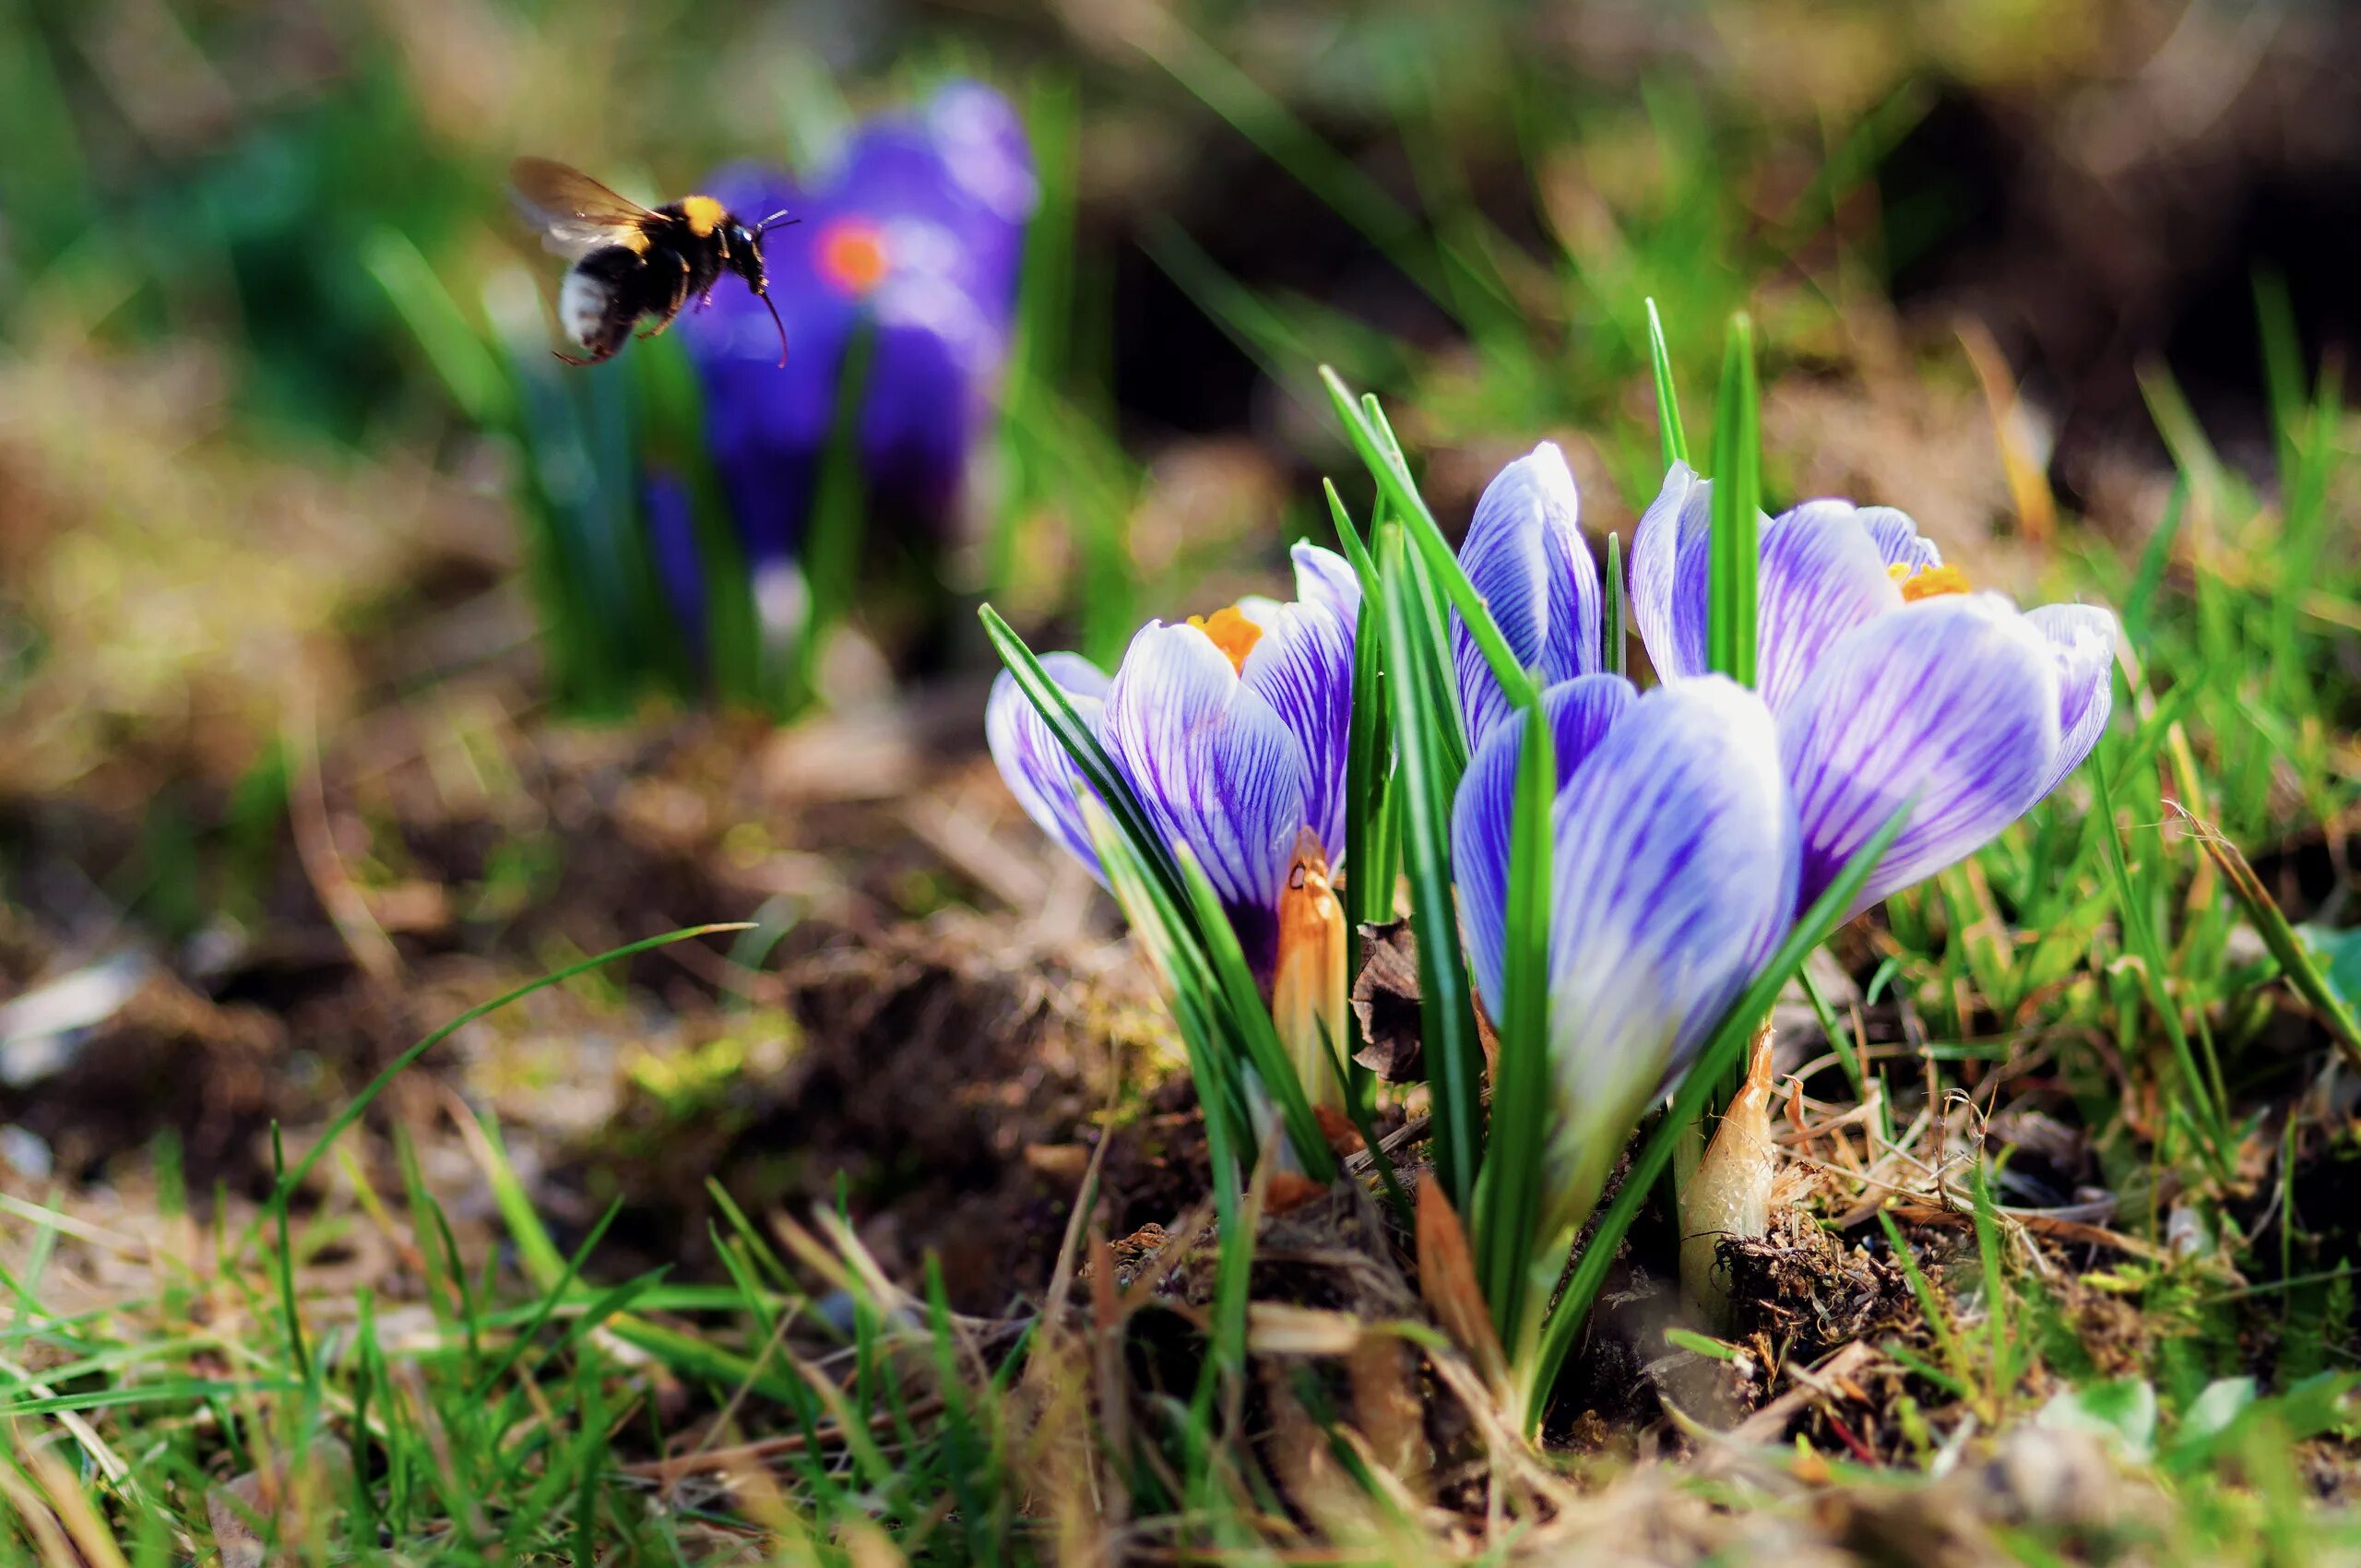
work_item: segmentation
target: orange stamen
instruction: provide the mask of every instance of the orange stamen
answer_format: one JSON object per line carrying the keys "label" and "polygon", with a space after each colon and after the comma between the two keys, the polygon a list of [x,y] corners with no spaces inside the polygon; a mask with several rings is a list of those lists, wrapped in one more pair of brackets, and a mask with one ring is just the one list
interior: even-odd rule
{"label": "orange stamen", "polygon": [[1889,565],[1889,575],[1900,588],[1904,602],[1914,602],[1933,597],[1971,592],[1971,585],[1964,571],[1953,565],[1938,565],[1914,569],[1904,563]]}
{"label": "orange stamen", "polygon": [[1262,629],[1234,605],[1216,612],[1210,617],[1192,616],[1187,624],[1203,631],[1242,675],[1244,663],[1263,635]]}
{"label": "orange stamen", "polygon": [[816,238],[815,262],[822,276],[846,294],[866,295],[884,281],[889,269],[889,261],[882,232],[874,224],[860,218],[845,218],[827,224]]}

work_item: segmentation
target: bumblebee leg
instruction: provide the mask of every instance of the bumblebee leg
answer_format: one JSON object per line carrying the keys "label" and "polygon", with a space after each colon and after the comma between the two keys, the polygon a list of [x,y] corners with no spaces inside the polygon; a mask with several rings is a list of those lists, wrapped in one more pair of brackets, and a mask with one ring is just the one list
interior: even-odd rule
{"label": "bumblebee leg", "polygon": [[645,339],[659,336],[667,329],[678,313],[678,306],[666,311],[656,319],[653,325],[637,334],[638,338]]}
{"label": "bumblebee leg", "polygon": [[689,264],[685,258],[675,257],[680,266],[681,276],[670,303],[658,315],[654,324],[637,335],[641,339],[659,336],[677,315],[687,301],[690,277]]}

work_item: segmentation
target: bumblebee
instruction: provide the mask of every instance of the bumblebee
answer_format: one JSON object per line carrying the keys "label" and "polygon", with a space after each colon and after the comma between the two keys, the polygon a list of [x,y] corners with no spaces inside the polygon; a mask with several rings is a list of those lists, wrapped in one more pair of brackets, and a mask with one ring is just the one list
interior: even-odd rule
{"label": "bumblebee", "polygon": [[778,328],[784,366],[788,347],[783,323],[770,299],[760,242],[769,229],[795,221],[782,211],[749,227],[710,196],[692,195],[655,209],[643,208],[571,167],[539,158],[518,158],[510,166],[511,182],[517,204],[551,249],[574,259],[558,292],[558,317],[563,330],[587,352],[580,357],[561,352],[556,356],[572,365],[596,364],[616,354],[641,317],[654,318],[643,338],[660,334],[693,296],[706,305],[724,273],[735,273],[769,309]]}

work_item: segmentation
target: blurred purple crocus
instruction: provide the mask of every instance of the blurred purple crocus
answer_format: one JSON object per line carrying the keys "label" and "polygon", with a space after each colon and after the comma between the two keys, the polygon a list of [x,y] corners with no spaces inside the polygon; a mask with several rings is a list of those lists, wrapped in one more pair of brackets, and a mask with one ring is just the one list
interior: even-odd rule
{"label": "blurred purple crocus", "polygon": [[[1968,856],[2035,805],[2088,755],[2109,718],[2116,620],[2102,607],[2059,603],[2021,613],[2000,594],[1978,593],[1901,511],[1815,499],[1761,525],[1757,668],[1762,695],[1777,724],[1784,764],[1798,816],[1802,849],[1799,907],[1816,897],[1897,808],[1916,798],[1909,822],[1864,886],[1853,913]],[[1674,680],[1705,671],[1712,484],[1676,462],[1636,530],[1631,572],[1631,613],[1660,678]]]}
{"label": "blurred purple crocus", "polygon": [[874,116],[854,130],[829,168],[808,184],[758,165],[732,165],[711,181],[710,192],[733,212],[792,211],[801,222],[771,231],[765,243],[772,292],[789,339],[787,366],[777,366],[777,336],[763,303],[742,290],[724,288],[682,329],[706,394],[708,444],[756,578],[795,559],[832,433],[847,352],[864,318],[875,330],[857,430],[858,457],[872,508],[945,523],[960,506],[969,452],[986,425],[1009,350],[1025,230],[1039,196],[1028,144],[1014,109],[993,89],[964,80],[939,89],[917,113]]}

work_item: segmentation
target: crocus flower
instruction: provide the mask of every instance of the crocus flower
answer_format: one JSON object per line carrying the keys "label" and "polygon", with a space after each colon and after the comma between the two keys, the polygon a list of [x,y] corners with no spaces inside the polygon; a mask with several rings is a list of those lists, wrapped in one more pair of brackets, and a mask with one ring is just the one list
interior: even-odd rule
{"label": "crocus flower", "polygon": [[789,343],[787,366],[778,367],[777,335],[764,304],[742,289],[721,287],[707,312],[687,317],[683,329],[706,395],[706,424],[714,459],[756,576],[794,558],[834,427],[846,352],[864,317],[875,330],[856,435],[870,505],[944,522],[960,504],[969,450],[985,426],[1008,350],[1025,227],[1038,196],[1024,129],[1005,99],[986,86],[964,81],[939,89],[917,113],[873,117],[851,133],[830,169],[804,186],[778,172],[741,164],[719,172],[708,188],[730,210],[765,215],[787,208],[801,220],[767,235],[765,259]]}
{"label": "crocus flower", "polygon": [[[1798,901],[1813,900],[1898,806],[1916,798],[1907,826],[1864,885],[1855,912],[1973,853],[2037,802],[2087,756],[2109,717],[2115,621],[2104,608],[2063,603],[2021,613],[1999,594],[1976,593],[1903,512],[1825,499],[1803,504],[1761,525],[1757,671],[1762,694],[1778,726],[1783,759],[1799,818],[1802,849]],[[1636,531],[1631,562],[1631,612],[1659,677],[1673,680],[1705,671],[1712,485],[1676,462]]]}
{"label": "crocus flower", "polygon": [[[1685,1069],[1720,1017],[1765,962],[1792,921],[1799,869],[1796,823],[1772,715],[1758,695],[1718,675],[1674,681],[1641,695],[1620,676],[1591,673],[1557,683],[1543,694],[1560,783],[1553,805],[1548,1033],[1553,1098],[1544,1207],[1536,1236],[1545,1240],[1588,1210],[1643,1109]],[[1453,849],[1464,937],[1482,997],[1496,1018],[1502,1004],[1505,896],[1510,867],[1510,824],[1526,716],[1512,709],[1477,742],[1454,803]]]}
{"label": "crocus flower", "polygon": [[[1348,564],[1334,552],[1300,542],[1293,552],[1299,598],[1287,604],[1257,598],[1185,623],[1151,622],[1135,635],[1111,680],[1075,654],[1050,654],[1043,665],[1098,735],[1158,832],[1196,858],[1219,898],[1250,964],[1271,994],[1282,1038],[1297,1051],[1314,1101],[1335,1099],[1319,1057],[1323,1029],[1332,1042],[1343,1041],[1344,922],[1328,881],[1344,854],[1345,786],[1358,585]],[[987,708],[987,741],[1004,778],[1032,818],[1097,873],[1070,761],[1012,677],[998,677]]]}
{"label": "crocus flower", "polygon": [[[1544,685],[1600,669],[1601,592],[1598,576],[1579,525],[1579,494],[1560,447],[1547,441],[1503,469],[1481,494],[1458,558],[1518,659]],[[1455,668],[1471,743],[1510,711],[1509,704],[1475,641],[1454,609],[1451,618]]]}

